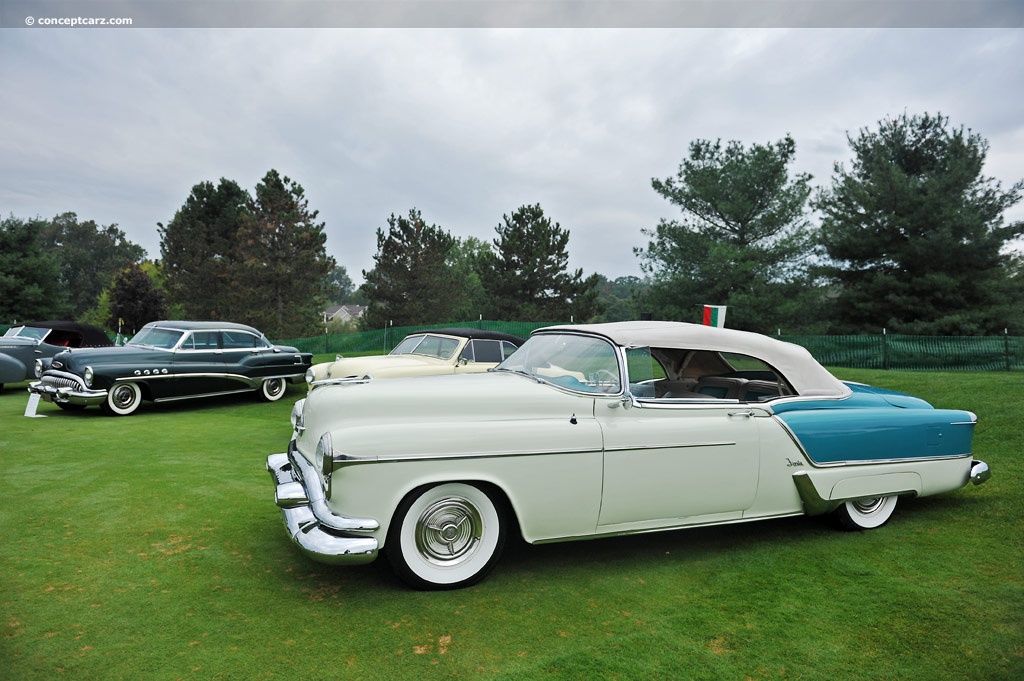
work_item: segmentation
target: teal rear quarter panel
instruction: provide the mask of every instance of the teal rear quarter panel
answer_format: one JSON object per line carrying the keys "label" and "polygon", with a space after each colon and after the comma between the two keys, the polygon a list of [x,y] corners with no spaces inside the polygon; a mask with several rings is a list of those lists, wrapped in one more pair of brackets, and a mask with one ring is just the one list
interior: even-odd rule
{"label": "teal rear quarter panel", "polygon": [[774,412],[793,434],[812,463],[821,465],[864,462],[965,456],[970,454],[976,416],[969,411],[936,409],[923,400],[908,395],[851,383],[852,396],[841,400],[794,401],[773,406]]}

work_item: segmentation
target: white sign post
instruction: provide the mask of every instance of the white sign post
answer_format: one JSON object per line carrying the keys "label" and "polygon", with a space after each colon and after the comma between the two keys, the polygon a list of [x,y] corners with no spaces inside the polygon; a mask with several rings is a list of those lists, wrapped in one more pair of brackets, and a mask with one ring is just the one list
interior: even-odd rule
{"label": "white sign post", "polygon": [[24,413],[24,417],[35,418],[45,418],[47,415],[41,415],[36,413],[37,408],[40,400],[40,395],[36,393],[31,393]]}

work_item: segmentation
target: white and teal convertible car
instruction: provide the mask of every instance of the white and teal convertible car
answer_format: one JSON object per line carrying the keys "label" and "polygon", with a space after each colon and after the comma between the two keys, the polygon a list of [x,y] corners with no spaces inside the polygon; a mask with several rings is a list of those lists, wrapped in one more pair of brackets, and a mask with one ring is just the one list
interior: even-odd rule
{"label": "white and teal convertible car", "polygon": [[318,386],[293,408],[293,437],[287,452],[268,456],[267,467],[276,483],[276,499],[291,539],[312,559],[333,564],[366,564],[383,551],[401,578],[416,588],[444,589],[466,586],[481,580],[498,560],[507,536],[515,532],[531,544],[793,516],[830,514],[847,530],[878,528],[890,518],[899,498],[938,494],[989,479],[989,466],[973,458],[971,446],[976,416],[968,411],[937,409],[915,397],[835,379],[802,348],[756,334],[672,322],[628,322],[542,328],[497,368],[485,374],[385,380],[357,380]]}

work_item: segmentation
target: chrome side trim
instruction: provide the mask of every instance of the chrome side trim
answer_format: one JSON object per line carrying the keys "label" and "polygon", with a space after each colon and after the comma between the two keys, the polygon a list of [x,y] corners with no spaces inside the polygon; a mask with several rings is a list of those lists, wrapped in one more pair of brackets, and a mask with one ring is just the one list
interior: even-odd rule
{"label": "chrome side trim", "polygon": [[734,441],[722,441],[718,442],[673,443],[665,444],[657,444],[638,446],[633,446],[613,447],[604,449],[606,453],[624,451],[654,450],[661,449],[683,449],[701,447],[715,447],[734,446],[738,443]]}
{"label": "chrome side trim", "polygon": [[[393,455],[358,457],[345,454],[336,450],[333,457],[335,469],[346,466],[376,463],[397,463],[427,461],[442,461],[468,459],[486,459],[506,457],[518,457],[545,456],[553,454],[587,454],[600,455],[605,450],[597,449],[539,449],[537,450],[513,450],[494,452],[476,452],[451,454],[441,453],[436,454],[400,455]],[[612,448],[606,451],[617,451]],[[709,446],[707,445],[691,445],[695,446]]]}

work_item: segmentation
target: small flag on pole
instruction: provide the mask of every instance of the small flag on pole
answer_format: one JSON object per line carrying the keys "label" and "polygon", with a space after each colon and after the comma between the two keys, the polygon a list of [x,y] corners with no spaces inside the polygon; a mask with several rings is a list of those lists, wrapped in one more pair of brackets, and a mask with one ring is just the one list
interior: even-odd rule
{"label": "small flag on pole", "polygon": [[703,305],[703,325],[720,328],[724,328],[727,306],[717,305]]}

